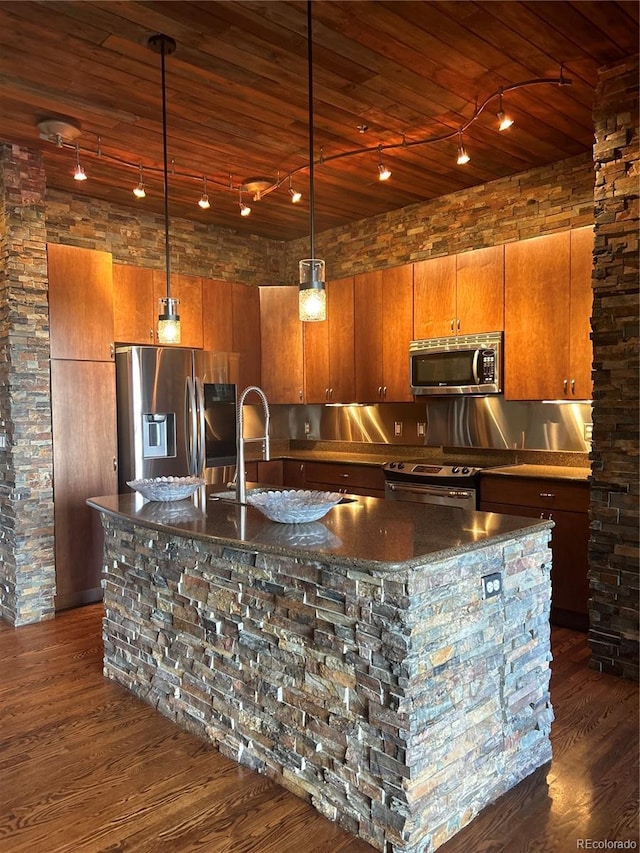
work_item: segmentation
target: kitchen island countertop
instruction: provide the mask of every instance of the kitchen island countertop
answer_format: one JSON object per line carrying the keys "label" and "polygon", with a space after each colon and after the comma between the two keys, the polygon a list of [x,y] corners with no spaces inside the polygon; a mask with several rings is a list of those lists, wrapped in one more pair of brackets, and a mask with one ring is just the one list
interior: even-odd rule
{"label": "kitchen island countertop", "polygon": [[211,499],[211,489],[198,494],[195,499],[166,503],[149,502],[134,493],[90,498],[88,504],[99,511],[134,522],[138,525],[205,540],[210,539],[238,547],[259,547],[271,552],[292,556],[316,556],[343,564],[345,560],[355,567],[385,571],[404,569],[449,557],[482,547],[488,543],[508,540],[517,532],[533,532],[552,526],[549,521],[472,511],[466,513],[457,508],[415,504],[362,496],[345,496],[346,501],[334,507],[320,521],[302,525],[275,523],[265,518],[259,510],[230,501]]}

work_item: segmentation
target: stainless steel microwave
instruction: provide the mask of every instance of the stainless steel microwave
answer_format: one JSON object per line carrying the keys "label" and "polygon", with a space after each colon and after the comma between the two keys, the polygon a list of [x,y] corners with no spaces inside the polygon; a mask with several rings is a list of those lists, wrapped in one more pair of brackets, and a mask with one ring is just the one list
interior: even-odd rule
{"label": "stainless steel microwave", "polygon": [[412,341],[410,345],[410,390],[413,395],[480,395],[501,393],[503,386],[503,337],[501,332],[470,335]]}

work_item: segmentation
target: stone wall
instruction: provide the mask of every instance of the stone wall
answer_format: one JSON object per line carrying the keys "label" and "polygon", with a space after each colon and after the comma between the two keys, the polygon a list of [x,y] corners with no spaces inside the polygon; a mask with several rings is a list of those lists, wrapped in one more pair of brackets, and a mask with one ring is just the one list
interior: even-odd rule
{"label": "stone wall", "polygon": [[639,427],[640,423],[638,209],[639,205],[638,56],[601,70],[594,112],[595,133],[594,160],[596,170],[594,296],[593,313],[594,379],[593,428],[590,575],[592,593],[589,636],[593,654],[590,666],[604,671],[638,679],[639,671],[638,636],[639,604]]}
{"label": "stone wall", "polygon": [[[549,530],[532,532],[416,568],[391,572],[367,571],[330,561],[235,549],[218,542],[179,537],[102,514],[105,531],[104,619],[105,673],[183,727],[217,745],[223,754],[273,779],[384,853],[421,853],[434,850],[474,818],[481,809],[551,758],[549,735],[553,715],[549,698],[549,640],[550,572]],[[483,600],[481,575],[501,572],[503,594]]]}
{"label": "stone wall", "polygon": [[[425,203],[413,205],[317,235],[316,254],[325,260],[328,280],[335,279],[377,268],[391,267],[427,258],[495,245],[593,224],[593,164],[591,155],[587,154],[460,191]],[[283,271],[285,279],[295,280],[298,259],[308,254],[307,239],[287,243]]]}
{"label": "stone wall", "polygon": [[41,156],[15,146],[0,145],[0,432],[7,434],[8,448],[0,451],[0,616],[17,625],[54,616],[55,572],[53,542],[52,450],[50,401],[49,342],[45,213],[45,176]]}
{"label": "stone wall", "polygon": [[[165,270],[164,219],[144,211],[142,207],[121,208],[110,203],[49,189],[47,196],[47,241],[110,252],[114,262]],[[251,235],[241,235],[231,229],[222,229],[172,217],[170,224],[171,269],[174,273],[199,276],[252,285],[281,284],[283,243]],[[297,266],[294,277],[290,283],[297,282]]]}

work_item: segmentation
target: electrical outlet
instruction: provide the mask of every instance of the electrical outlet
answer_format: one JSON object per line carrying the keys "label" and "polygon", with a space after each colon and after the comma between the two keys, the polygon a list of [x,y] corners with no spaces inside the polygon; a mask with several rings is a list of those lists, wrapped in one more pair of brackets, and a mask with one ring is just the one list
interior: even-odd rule
{"label": "electrical outlet", "polygon": [[482,582],[483,598],[487,598],[495,596],[502,592],[502,581],[500,573],[492,573],[492,574],[482,577]]}
{"label": "electrical outlet", "polygon": [[304,433],[305,435],[309,435],[311,430],[310,424],[308,421],[304,421]]}
{"label": "electrical outlet", "polygon": [[584,425],[584,439],[587,441],[593,441],[593,422],[585,422]]}
{"label": "electrical outlet", "polygon": [[403,422],[396,422],[398,421],[394,422],[394,435],[397,437],[402,436],[403,432]]}
{"label": "electrical outlet", "polygon": [[417,425],[417,433],[418,437],[424,437],[426,425],[425,422],[418,422]]}

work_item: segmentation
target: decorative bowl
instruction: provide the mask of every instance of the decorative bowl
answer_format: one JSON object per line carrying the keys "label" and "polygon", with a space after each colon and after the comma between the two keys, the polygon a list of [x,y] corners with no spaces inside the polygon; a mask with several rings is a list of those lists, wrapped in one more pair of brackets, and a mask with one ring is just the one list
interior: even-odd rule
{"label": "decorative bowl", "polygon": [[295,524],[313,522],[323,517],[331,509],[342,500],[343,495],[339,493],[310,490],[283,490],[279,491],[265,491],[248,494],[246,498],[247,503],[261,511],[269,520],[287,524]]}
{"label": "decorative bowl", "polygon": [[170,476],[156,478],[127,481],[127,485],[141,494],[147,499],[153,501],[176,501],[185,499],[192,495],[205,482],[203,478],[193,477],[174,477]]}

